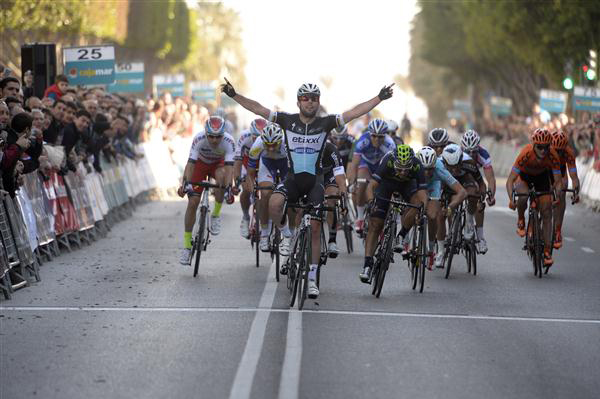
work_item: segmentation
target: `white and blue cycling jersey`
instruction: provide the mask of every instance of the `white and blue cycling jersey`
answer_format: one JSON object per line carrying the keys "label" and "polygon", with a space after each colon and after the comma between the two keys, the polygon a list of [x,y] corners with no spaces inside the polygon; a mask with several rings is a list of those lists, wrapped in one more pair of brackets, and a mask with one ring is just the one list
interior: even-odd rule
{"label": "white and blue cycling jersey", "polygon": [[433,174],[427,186],[427,189],[432,200],[439,200],[441,197],[442,183],[449,187],[455,184],[457,181],[450,173],[445,167],[442,160],[439,157],[436,162]]}
{"label": "white and blue cycling jersey", "polygon": [[365,132],[356,142],[354,156],[359,155],[360,157],[359,168],[368,168],[371,174],[372,174],[376,171],[380,161],[386,153],[395,149],[396,145],[393,139],[388,135],[386,135],[383,143],[378,147],[374,147],[371,141],[370,132]]}

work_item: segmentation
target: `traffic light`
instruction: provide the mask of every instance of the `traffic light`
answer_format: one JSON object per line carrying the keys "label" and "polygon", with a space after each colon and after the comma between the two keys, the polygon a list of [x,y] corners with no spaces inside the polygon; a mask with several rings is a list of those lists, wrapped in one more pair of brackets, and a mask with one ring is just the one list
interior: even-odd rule
{"label": "traffic light", "polygon": [[588,80],[595,80],[597,76],[598,61],[597,59],[598,55],[597,51],[593,50],[589,50],[589,69],[586,71],[584,71]]}
{"label": "traffic light", "polygon": [[596,78],[596,73],[593,69],[589,69],[586,73],[586,76],[588,80],[595,80]]}
{"label": "traffic light", "polygon": [[567,90],[571,90],[573,87],[573,81],[571,77],[566,77],[563,81],[563,87]]}

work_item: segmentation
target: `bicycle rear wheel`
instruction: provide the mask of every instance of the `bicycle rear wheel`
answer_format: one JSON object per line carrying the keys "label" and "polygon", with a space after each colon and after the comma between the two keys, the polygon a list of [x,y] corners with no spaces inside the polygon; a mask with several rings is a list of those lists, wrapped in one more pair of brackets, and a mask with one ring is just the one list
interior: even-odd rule
{"label": "bicycle rear wheel", "polygon": [[474,276],[477,275],[477,254],[476,247],[474,242],[471,242],[471,268],[472,273]]}
{"label": "bicycle rear wheel", "polygon": [[294,305],[296,300],[298,289],[299,281],[301,276],[300,273],[300,266],[297,261],[298,253],[303,253],[303,244],[298,242],[302,237],[301,235],[298,240],[296,240],[294,245],[293,250],[288,258],[289,265],[288,272],[288,288],[290,291],[290,298],[289,305],[291,309]]}
{"label": "bicycle rear wheel", "polygon": [[200,214],[198,232],[196,240],[194,244],[196,248],[195,253],[196,255],[194,265],[194,270],[193,277],[196,277],[198,273],[201,255],[202,251],[205,250],[205,242],[204,244],[205,239],[206,223],[207,209],[203,206],[200,210]]}

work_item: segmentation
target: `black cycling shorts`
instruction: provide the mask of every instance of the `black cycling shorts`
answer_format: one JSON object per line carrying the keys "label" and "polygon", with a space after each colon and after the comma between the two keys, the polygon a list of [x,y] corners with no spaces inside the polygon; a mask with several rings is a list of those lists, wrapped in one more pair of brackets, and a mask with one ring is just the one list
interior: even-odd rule
{"label": "black cycling shorts", "polygon": [[531,175],[522,173],[518,175],[522,181],[526,183],[529,188],[534,188],[538,192],[551,191],[551,183],[553,179],[552,173],[550,171],[546,171],[538,175]]}
{"label": "black cycling shorts", "polygon": [[[283,195],[288,203],[297,203],[302,197],[307,196],[309,203],[318,208],[324,203],[324,192],[323,175],[317,175],[317,176],[307,173],[300,173],[298,174],[289,174],[283,182],[278,185],[274,191],[274,193],[279,193]],[[322,211],[314,212],[313,213],[314,218],[320,220]]]}
{"label": "black cycling shorts", "polygon": [[375,204],[370,216],[382,219],[385,219],[389,206],[389,202],[379,198],[383,198],[387,200],[391,199],[394,193],[398,193],[402,197],[402,201],[409,203],[412,197],[417,191],[417,183],[415,179],[405,182],[395,182],[387,180],[382,180],[376,189],[375,194]]}

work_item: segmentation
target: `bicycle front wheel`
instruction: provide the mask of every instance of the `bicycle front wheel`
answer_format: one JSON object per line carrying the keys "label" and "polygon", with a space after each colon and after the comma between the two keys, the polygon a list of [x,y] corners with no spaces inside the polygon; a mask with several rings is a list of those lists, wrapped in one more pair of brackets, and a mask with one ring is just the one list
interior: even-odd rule
{"label": "bicycle front wheel", "polygon": [[203,206],[200,211],[199,225],[196,239],[194,245],[196,247],[195,252],[196,255],[194,263],[194,270],[193,277],[196,277],[198,273],[201,255],[202,252],[205,248],[204,242],[205,238],[206,224],[207,209]]}
{"label": "bicycle front wheel", "polygon": [[298,278],[299,282],[298,293],[298,309],[301,310],[303,309],[305,301],[307,297],[308,281],[308,277],[310,265],[310,262],[312,258],[311,231],[309,227],[304,231],[303,238],[304,243],[303,246],[304,250],[303,253],[300,253],[301,261],[298,268]]}
{"label": "bicycle front wheel", "polygon": [[456,213],[453,218],[452,224],[450,244],[447,249],[447,263],[446,267],[445,278],[448,279],[449,277],[455,250],[458,246],[460,238],[459,236],[460,232],[461,222],[461,213]]}
{"label": "bicycle front wheel", "polygon": [[279,270],[280,266],[279,242],[280,238],[280,234],[278,229],[274,228],[272,244],[272,246],[271,250],[274,254],[276,266],[275,269],[275,277],[277,282],[279,282],[280,278]]}
{"label": "bicycle front wheel", "polygon": [[418,241],[419,245],[418,249],[419,265],[419,292],[422,293],[424,289],[425,272],[425,268],[427,263],[428,258],[426,248],[426,236],[428,232],[426,219],[419,228],[419,237]]}

